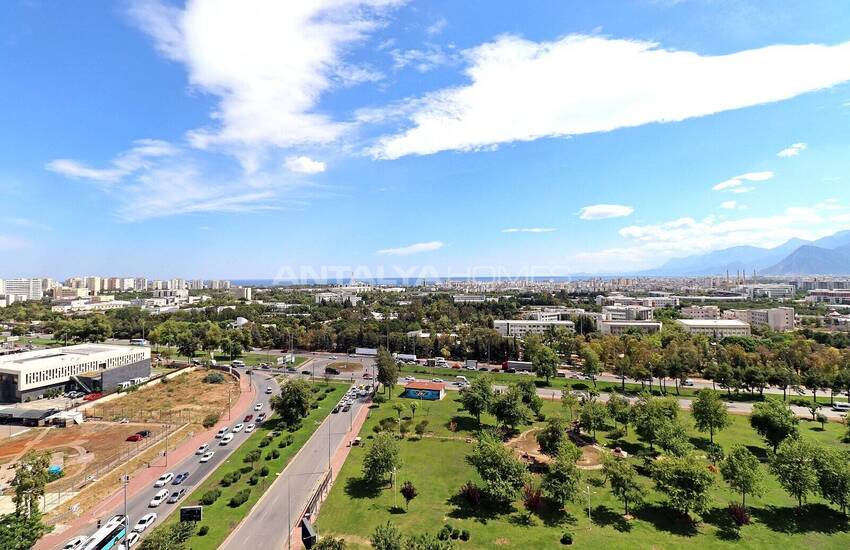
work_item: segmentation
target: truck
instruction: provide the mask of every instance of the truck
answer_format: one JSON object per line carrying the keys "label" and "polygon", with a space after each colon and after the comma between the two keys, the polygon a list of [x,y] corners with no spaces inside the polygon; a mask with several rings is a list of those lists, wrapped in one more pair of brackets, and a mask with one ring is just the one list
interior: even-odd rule
{"label": "truck", "polygon": [[465,368],[468,370],[476,370],[478,367],[478,361],[473,359],[467,359],[465,362]]}
{"label": "truck", "polygon": [[507,372],[520,372],[524,371],[529,372],[533,371],[533,366],[532,362],[524,361],[505,361],[503,364],[503,369]]}
{"label": "truck", "polygon": [[430,367],[447,367],[448,365],[447,361],[441,357],[435,358],[430,358],[426,360],[426,365]]}
{"label": "truck", "polygon": [[402,362],[406,363],[413,362],[415,363],[417,360],[417,356],[414,354],[407,354],[397,353],[393,355],[397,362]]}

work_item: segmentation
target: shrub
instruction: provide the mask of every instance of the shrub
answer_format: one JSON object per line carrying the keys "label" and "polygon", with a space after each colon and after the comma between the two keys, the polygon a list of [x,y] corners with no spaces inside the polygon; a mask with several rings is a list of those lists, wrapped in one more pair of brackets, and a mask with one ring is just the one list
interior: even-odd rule
{"label": "shrub", "polygon": [[224,377],[221,373],[217,372],[209,372],[203,379],[204,383],[214,384],[218,384],[224,382]]}
{"label": "shrub", "polygon": [[257,484],[259,480],[259,476],[255,473],[254,475],[253,473],[249,479],[248,483],[253,486]]}
{"label": "shrub", "polygon": [[332,393],[334,390],[334,388],[332,387],[328,387],[324,390],[326,394]]}
{"label": "shrub", "polygon": [[482,496],[481,491],[473,482],[469,481],[465,485],[461,487],[460,493],[463,499],[472,507],[478,507],[481,501]]}
{"label": "shrub", "polygon": [[219,415],[214,413],[209,414],[203,419],[202,424],[204,428],[210,428],[214,426],[219,420]]}
{"label": "shrub", "polygon": [[270,472],[269,467],[264,465],[265,466],[262,466],[259,472],[260,476],[264,477],[268,476]]}
{"label": "shrub", "polygon": [[450,539],[453,529],[450,524],[444,524],[438,533],[437,538],[444,541]]}
{"label": "shrub", "polygon": [[258,445],[261,448],[263,448],[269,445],[270,443],[270,439],[266,438],[264,439],[262,439]]}
{"label": "shrub", "polygon": [[573,536],[571,532],[565,532],[561,537],[560,542],[564,545],[571,545],[573,542]]}
{"label": "shrub", "polygon": [[456,540],[460,537],[460,531],[458,528],[454,528],[453,530],[452,528],[451,536],[450,534],[451,539]]}
{"label": "shrub", "polygon": [[386,396],[385,396],[381,394],[376,394],[373,398],[373,403],[378,404],[382,404],[386,402],[387,400]]}
{"label": "shrub", "polygon": [[733,521],[739,526],[746,525],[750,523],[750,516],[748,511],[745,507],[741,505],[736,503],[731,503],[728,508],[728,512]]}
{"label": "shrub", "polygon": [[220,484],[224,487],[228,487],[233,484],[237,482],[241,477],[242,473],[238,470],[231,472],[227,474],[220,480]]}
{"label": "shrub", "polygon": [[254,469],[249,465],[247,465],[240,468],[240,472],[243,474],[246,474],[252,471]]}
{"label": "shrub", "polygon": [[317,386],[313,386],[311,389],[312,392],[315,393],[319,393],[321,390],[321,388]]}
{"label": "shrub", "polygon": [[414,427],[415,432],[418,436],[422,436],[426,432],[429,421],[425,419],[416,424],[415,429]]}
{"label": "shrub", "polygon": [[528,511],[535,512],[541,508],[542,502],[542,492],[541,487],[527,483],[523,487],[522,491],[523,499],[523,504]]}
{"label": "shrub", "polygon": [[245,503],[249,499],[250,495],[250,489],[245,488],[237,493],[230,499],[229,504],[230,507],[237,507]]}
{"label": "shrub", "polygon": [[317,409],[319,406],[320,405],[316,402],[314,402],[310,404],[310,408],[313,409]]}
{"label": "shrub", "polygon": [[460,536],[460,540],[464,541],[468,541],[470,538],[470,533],[467,529],[463,529],[461,532]]}
{"label": "shrub", "polygon": [[207,490],[200,498],[200,504],[208,506],[212,504],[219,498],[221,494],[221,490],[217,489]]}
{"label": "shrub", "polygon": [[200,536],[204,536],[208,533],[209,529],[207,525],[202,525],[199,529],[197,535]]}
{"label": "shrub", "polygon": [[326,395],[327,394],[321,394],[316,397],[316,401],[321,401],[325,399]]}

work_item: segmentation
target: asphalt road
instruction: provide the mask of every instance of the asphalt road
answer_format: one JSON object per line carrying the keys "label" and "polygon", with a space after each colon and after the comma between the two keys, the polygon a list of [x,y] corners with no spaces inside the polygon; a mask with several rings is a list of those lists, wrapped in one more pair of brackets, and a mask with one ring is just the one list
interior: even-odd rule
{"label": "asphalt road", "polygon": [[366,406],[363,399],[358,399],[347,413],[330,414],[306,443],[237,528],[220,547],[220,550],[266,549],[271,550],[283,549],[286,545],[289,534],[297,523],[300,513],[306,506],[319,482],[328,472],[331,456],[343,442],[351,422],[361,407]]}
{"label": "asphalt road", "polygon": [[[165,486],[170,492],[184,487],[187,491],[181,500],[172,504],[164,502],[156,508],[150,508],[149,504],[154,495],[162,489],[151,486],[146,490],[130,497],[127,502],[130,530],[141,517],[153,511],[158,516],[154,526],[165,519],[171,511],[179,508],[187,496],[212,472],[222,464],[251,434],[245,434],[244,430],[234,435],[234,439],[227,446],[221,446],[218,439],[211,439],[208,449],[216,452],[209,462],[199,463],[200,456],[192,455],[179,463],[166,465],[159,459],[154,467],[160,469],[162,475],[169,471],[176,476],[178,473],[189,472],[189,478],[179,486],[169,484]],[[269,402],[270,395],[265,393],[266,386],[271,386],[275,393],[279,389],[276,380],[259,373],[252,374],[254,383],[258,384],[257,401],[263,403],[262,412],[271,413]],[[259,414],[252,410],[242,412],[238,415],[234,414],[230,426],[241,423],[246,414]],[[125,513],[123,504],[103,517],[103,522],[115,515]],[[91,535],[97,530],[93,528],[87,532],[78,534]],[[148,527],[145,532],[153,530]]]}

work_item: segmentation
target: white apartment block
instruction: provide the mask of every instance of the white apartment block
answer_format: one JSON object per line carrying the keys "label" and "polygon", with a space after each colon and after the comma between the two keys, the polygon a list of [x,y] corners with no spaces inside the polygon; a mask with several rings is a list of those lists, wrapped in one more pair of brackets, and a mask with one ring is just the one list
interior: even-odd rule
{"label": "white apartment block", "polygon": [[96,294],[103,290],[102,282],[101,277],[97,276],[87,276],[84,280],[84,285],[92,294]]}
{"label": "white apartment block", "polygon": [[743,322],[758,326],[765,326],[775,331],[783,332],[793,330],[795,325],[795,312],[793,308],[789,307],[778,307],[780,308],[758,309],[731,309],[723,312],[723,319],[736,319]]}
{"label": "white apartment block", "polygon": [[483,303],[487,301],[487,299],[484,295],[462,294],[457,295],[453,295],[452,299],[454,303]]}
{"label": "white apartment block", "polygon": [[611,305],[609,306],[603,306],[600,319],[611,321],[620,321],[637,320],[644,321],[653,319],[653,314],[654,308],[640,305]]}
{"label": "white apartment block", "polygon": [[719,340],[728,336],[749,336],[751,333],[749,324],[740,320],[722,319],[708,319],[704,320],[690,319],[680,319],[676,321],[688,334],[701,334],[706,335],[715,340]]}
{"label": "white apartment block", "polygon": [[603,306],[608,305],[638,305],[652,308],[671,307],[675,307],[679,306],[679,298],[675,296],[660,296],[634,297],[616,294],[616,295],[605,296],[601,295],[597,296],[595,300],[597,305]]}
{"label": "white apartment block", "polygon": [[43,297],[42,279],[38,278],[17,278],[15,279],[7,279],[3,281],[2,287],[2,293],[5,297],[3,301],[5,305],[9,305],[15,302],[33,300],[39,300]]}
{"label": "white apartment block", "polygon": [[234,287],[229,289],[230,294],[235,298],[233,299],[251,301],[252,297],[252,288],[248,287]]}
{"label": "white apartment block", "polygon": [[209,288],[215,290],[228,290],[231,286],[231,282],[228,280],[210,280],[208,284]]}
{"label": "white apartment block", "polygon": [[562,328],[571,331],[575,330],[573,321],[559,320],[545,321],[524,319],[522,320],[493,320],[494,327],[502,336],[511,337],[523,338],[528,334],[536,334],[540,335],[545,334],[547,331]]}
{"label": "white apartment block", "polygon": [[576,308],[539,307],[523,313],[523,317],[529,320],[546,321],[569,320],[573,317],[589,315],[584,309]]}
{"label": "white apartment block", "polygon": [[352,294],[341,292],[320,292],[315,295],[314,300],[316,304],[327,303],[337,303],[341,304],[349,301],[352,306],[355,306],[363,300],[360,297]]}
{"label": "white apartment block", "polygon": [[789,284],[749,284],[737,286],[737,290],[746,295],[751,299],[762,298],[781,300],[793,299],[794,295],[794,287]]}
{"label": "white apartment block", "polygon": [[701,320],[712,319],[720,319],[721,315],[721,309],[717,306],[709,305],[707,306],[689,306],[681,308],[681,314],[684,318]]}
{"label": "white apartment block", "polygon": [[597,319],[597,330],[604,335],[621,335],[626,333],[635,331],[648,334],[661,332],[663,324],[659,321],[624,320],[620,321]]}
{"label": "white apartment block", "polygon": [[806,297],[807,302],[832,304],[839,305],[850,305],[850,289],[816,289],[809,291]]}

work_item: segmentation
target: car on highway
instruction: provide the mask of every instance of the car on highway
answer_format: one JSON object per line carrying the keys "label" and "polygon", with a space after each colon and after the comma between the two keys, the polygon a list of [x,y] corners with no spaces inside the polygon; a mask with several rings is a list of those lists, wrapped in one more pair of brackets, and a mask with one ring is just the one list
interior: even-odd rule
{"label": "car on highway", "polygon": [[202,456],[200,460],[200,463],[205,463],[212,459],[215,453],[214,451],[211,451],[207,452],[203,455]]}
{"label": "car on highway", "polygon": [[349,412],[351,408],[351,404],[349,403],[347,403],[343,406],[342,411],[343,412]]}
{"label": "car on highway", "polygon": [[337,360],[338,358],[337,356],[333,355],[332,355],[327,358],[330,360]]}
{"label": "car on highway", "polygon": [[86,395],[83,398],[84,401],[92,401],[98,399],[103,396],[101,392],[94,392]]}
{"label": "car on highway", "polygon": [[244,424],[240,423],[234,425],[231,431],[233,432],[231,433],[237,433],[241,432],[244,427]]}
{"label": "car on highway", "polygon": [[267,416],[266,413],[261,413],[257,416],[256,421],[257,423],[261,423],[265,420]]}
{"label": "car on highway", "polygon": [[265,392],[267,394],[272,394],[273,392],[273,390],[271,386],[267,386]]}
{"label": "car on highway", "polygon": [[229,427],[225,426],[218,431],[215,437],[220,440],[226,434],[229,432]]}
{"label": "car on highway", "polygon": [[149,507],[154,508],[158,507],[168,497],[169,493],[167,489],[162,489],[157,492],[149,503]]}
{"label": "car on highway", "polygon": [[311,372],[312,371],[304,369],[306,370],[302,370],[301,373],[303,375],[311,375]]}
{"label": "car on highway", "polygon": [[254,411],[260,411],[263,407],[263,403],[256,403],[254,407]]}
{"label": "car on highway", "polygon": [[362,376],[365,379],[371,379],[372,377],[372,375],[368,372],[364,372]]}
{"label": "car on highway", "polygon": [[686,379],[681,382],[682,387],[683,386],[688,387],[693,387],[694,385],[694,381],[690,379]]}
{"label": "car on highway", "polygon": [[90,537],[84,536],[78,536],[68,540],[61,550],[77,550],[83,547]]}
{"label": "car on highway", "polygon": [[255,428],[255,425],[253,424],[247,424],[245,428],[245,433],[247,434],[253,432]]}
{"label": "car on highway", "polygon": [[237,368],[246,366],[245,365],[245,363],[243,361],[239,360],[235,360],[231,362],[231,366]]}
{"label": "car on highway", "polygon": [[157,513],[148,513],[140,518],[139,520],[133,528],[132,532],[140,533],[144,532],[147,528],[155,522],[157,518]]}
{"label": "car on highway", "polygon": [[174,478],[174,473],[168,472],[161,475],[154,484],[155,488],[163,487],[167,484]]}
{"label": "car on highway", "polygon": [[253,414],[249,414],[244,417],[243,422],[248,423],[246,422],[250,422],[253,418]]}
{"label": "car on highway", "polygon": [[172,492],[167,502],[172,504],[177,502],[184,496],[186,492],[186,488],[182,488],[178,490],[173,492]]}
{"label": "car on highway", "polygon": [[326,367],[325,370],[325,374],[332,375],[337,375],[341,374],[341,370],[331,367]]}
{"label": "car on highway", "polygon": [[219,443],[222,447],[228,444],[232,441],[234,437],[232,433],[231,434],[227,434],[223,437],[221,439]]}
{"label": "car on highway", "polygon": [[189,477],[190,473],[188,472],[184,472],[177,475],[172,482],[172,485],[179,485],[181,484]]}
{"label": "car on highway", "polygon": [[331,413],[334,414],[339,413],[340,409],[340,405],[336,405],[332,410]]}
{"label": "car on highway", "polygon": [[198,455],[202,455],[206,452],[209,447],[209,444],[202,444],[197,450],[195,454]]}
{"label": "car on highway", "polygon": [[119,545],[119,550],[126,550],[132,547],[140,540],[141,536],[140,534],[135,532],[131,532],[125,540],[123,544]]}

